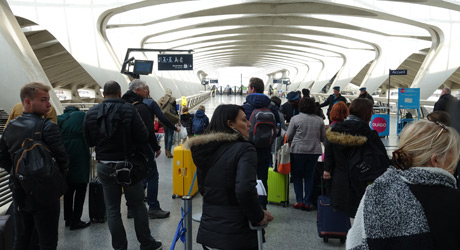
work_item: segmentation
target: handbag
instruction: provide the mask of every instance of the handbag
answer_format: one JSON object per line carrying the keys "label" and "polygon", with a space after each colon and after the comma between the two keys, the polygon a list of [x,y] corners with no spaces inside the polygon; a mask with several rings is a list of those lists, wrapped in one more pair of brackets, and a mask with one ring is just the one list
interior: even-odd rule
{"label": "handbag", "polygon": [[290,153],[290,148],[288,143],[287,142],[287,135],[285,135],[283,144],[280,149],[278,154],[279,160],[278,169],[278,173],[284,174],[288,174],[291,172]]}
{"label": "handbag", "polygon": [[161,107],[161,110],[167,118],[172,124],[174,124],[178,123],[179,119],[176,108],[171,105],[171,96],[166,103]]}
{"label": "handbag", "polygon": [[128,157],[126,155],[126,135],[125,126],[123,120],[123,115],[121,115],[122,119],[123,141],[124,152],[124,156],[125,160],[115,165],[115,171],[114,175],[117,183],[123,185],[131,185],[139,182],[146,178],[149,174],[151,170],[148,165],[148,159],[143,152],[136,152],[132,155]]}

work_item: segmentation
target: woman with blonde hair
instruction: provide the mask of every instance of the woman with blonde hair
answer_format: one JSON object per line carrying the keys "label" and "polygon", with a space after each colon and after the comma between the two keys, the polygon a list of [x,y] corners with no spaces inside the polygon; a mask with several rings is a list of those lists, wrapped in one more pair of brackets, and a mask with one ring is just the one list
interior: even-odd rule
{"label": "woman with blonde hair", "polygon": [[353,226],[350,230],[347,237],[346,249],[460,249],[460,223],[460,191],[456,189],[456,180],[452,174],[456,168],[460,152],[459,135],[455,130],[441,123],[422,120],[406,126],[401,134],[398,150],[393,152],[393,161],[394,167],[391,167],[371,185],[367,189],[360,203]]}

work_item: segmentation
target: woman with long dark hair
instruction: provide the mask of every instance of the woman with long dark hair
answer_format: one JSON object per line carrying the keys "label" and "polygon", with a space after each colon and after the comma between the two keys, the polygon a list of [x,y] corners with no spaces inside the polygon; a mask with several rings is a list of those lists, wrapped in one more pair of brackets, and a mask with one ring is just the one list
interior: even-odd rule
{"label": "woman with long dark hair", "polygon": [[197,168],[197,178],[199,190],[203,197],[203,208],[200,226],[198,231],[197,242],[202,244],[204,249],[258,249],[257,232],[249,228],[249,221],[254,225],[265,225],[274,218],[271,214],[263,210],[258,203],[258,196],[256,188],[256,163],[257,159],[255,147],[248,140],[250,124],[241,106],[229,104],[230,105],[221,105],[216,108],[210,123],[203,135],[189,139],[185,146],[191,149],[193,160]]}

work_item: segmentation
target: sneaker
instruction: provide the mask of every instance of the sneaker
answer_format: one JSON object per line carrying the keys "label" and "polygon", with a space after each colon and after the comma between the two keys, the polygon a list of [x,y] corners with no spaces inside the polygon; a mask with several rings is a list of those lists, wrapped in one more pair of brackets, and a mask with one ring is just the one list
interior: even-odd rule
{"label": "sneaker", "polygon": [[305,204],[304,207],[305,212],[306,211],[310,211],[312,209],[312,205],[309,205]]}
{"label": "sneaker", "polygon": [[152,248],[152,250],[162,250],[162,243],[159,241],[155,240],[155,242]]}
{"label": "sneaker", "polygon": [[169,211],[165,211],[160,208],[159,209],[149,210],[148,213],[150,218],[153,219],[158,219],[165,218],[169,217],[170,213]]}

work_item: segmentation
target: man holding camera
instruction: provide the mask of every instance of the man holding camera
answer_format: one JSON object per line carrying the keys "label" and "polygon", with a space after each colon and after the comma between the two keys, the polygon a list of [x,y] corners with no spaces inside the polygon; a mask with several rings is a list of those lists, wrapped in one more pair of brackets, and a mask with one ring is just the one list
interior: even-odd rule
{"label": "man holding camera", "polygon": [[117,163],[121,163],[125,161],[125,156],[133,155],[137,150],[147,143],[149,133],[140,116],[135,107],[121,99],[121,89],[119,84],[114,81],[108,81],[104,86],[104,102],[93,107],[88,111],[85,118],[84,127],[85,136],[89,146],[95,146],[96,158],[98,160],[97,171],[102,184],[109,228],[112,238],[112,245],[114,249],[127,249],[127,242],[126,233],[122,222],[120,210],[122,191],[133,213],[136,235],[142,249],[162,249],[161,242],[154,240],[149,229],[149,223],[147,210],[144,201],[144,190],[141,182],[134,183],[129,185],[119,184],[117,180],[116,167]]}

